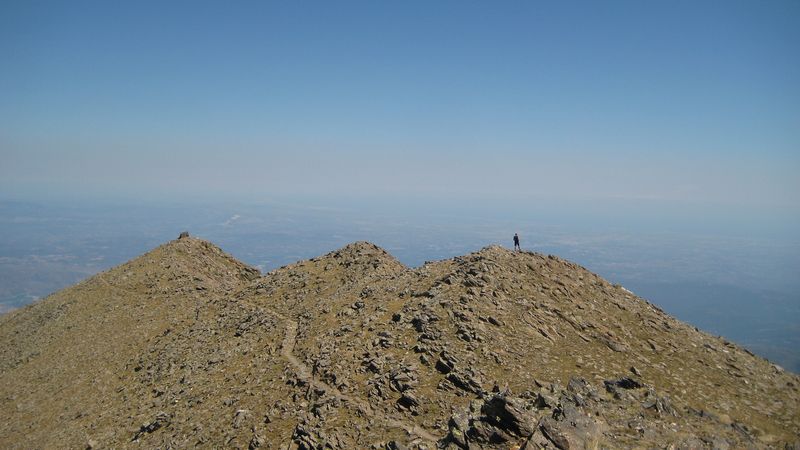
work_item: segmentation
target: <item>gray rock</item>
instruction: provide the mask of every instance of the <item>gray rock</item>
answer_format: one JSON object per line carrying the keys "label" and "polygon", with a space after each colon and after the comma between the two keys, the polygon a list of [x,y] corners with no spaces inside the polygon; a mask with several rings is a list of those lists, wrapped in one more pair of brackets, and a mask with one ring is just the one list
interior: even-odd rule
{"label": "gray rock", "polygon": [[508,397],[501,393],[498,393],[486,400],[481,408],[481,412],[488,422],[497,427],[514,435],[523,437],[530,436],[533,432],[535,428],[535,419],[531,412],[525,409],[522,401],[518,399]]}
{"label": "gray rock", "polygon": [[139,430],[135,435],[132,441],[138,440],[142,435],[151,433],[169,424],[170,422],[170,415],[165,412],[161,411],[157,413],[155,418],[151,421],[142,425]]}
{"label": "gray rock", "polygon": [[494,445],[518,441],[529,436],[536,430],[536,418],[531,411],[526,409],[523,399],[509,396],[504,393],[495,393],[494,395],[472,401],[468,411],[455,412],[448,422],[449,434],[439,442],[440,448],[450,448],[455,447],[465,449],[495,448]]}
{"label": "gray rock", "polygon": [[233,420],[233,428],[237,429],[241,427],[242,423],[249,417],[249,410],[241,409],[235,412]]}
{"label": "gray rock", "polygon": [[534,406],[539,409],[550,408],[555,408],[558,404],[558,400],[556,396],[548,392],[543,389],[536,396],[534,402]]}
{"label": "gray rock", "polygon": [[448,423],[449,429],[449,433],[445,440],[446,441],[452,442],[462,448],[467,448],[467,436],[466,434],[469,429],[469,418],[466,413],[454,413],[451,417]]}
{"label": "gray rock", "polygon": [[656,393],[648,392],[648,399],[644,401],[642,405],[645,409],[654,410],[659,415],[669,415],[677,417],[678,413],[671,404],[671,402],[668,396],[659,397],[654,394]]}
{"label": "gray rock", "polygon": [[457,387],[463,390],[477,394],[481,394],[483,391],[481,384],[474,378],[474,376],[466,372],[460,371],[447,373],[447,379]]}
{"label": "gray rock", "polygon": [[408,410],[412,412],[416,412],[419,406],[419,402],[414,394],[409,391],[405,391],[402,395],[397,401],[397,404],[399,408]]}
{"label": "gray rock", "polygon": [[570,449],[570,445],[566,436],[562,431],[554,419],[546,417],[540,421],[539,426],[545,438],[554,444],[558,448],[564,450]]}
{"label": "gray rock", "polygon": [[319,439],[302,424],[297,424],[292,436],[292,442],[297,450],[316,450],[319,446]]}
{"label": "gray rock", "polygon": [[249,443],[248,448],[250,450],[254,450],[260,448],[265,445],[266,441],[265,441],[264,437],[256,433],[254,435]]}
{"label": "gray rock", "polygon": [[611,387],[616,387],[626,389],[637,389],[643,387],[641,383],[634,379],[629,377],[624,377],[614,380],[605,380],[604,384],[609,392],[612,392]]}
{"label": "gray rock", "polygon": [[538,428],[547,439],[560,449],[597,448],[600,439],[607,426],[603,421],[585,414],[582,410],[571,406],[567,406],[556,411],[552,417],[543,417],[538,424]]}
{"label": "gray rock", "polygon": [[439,358],[435,364],[435,368],[440,372],[444,374],[450,373],[454,368],[457,362],[456,358],[450,354],[446,351],[442,351]]}
{"label": "gray rock", "polygon": [[386,450],[406,450],[407,448],[406,446],[396,441],[392,440],[387,443],[385,447]]}

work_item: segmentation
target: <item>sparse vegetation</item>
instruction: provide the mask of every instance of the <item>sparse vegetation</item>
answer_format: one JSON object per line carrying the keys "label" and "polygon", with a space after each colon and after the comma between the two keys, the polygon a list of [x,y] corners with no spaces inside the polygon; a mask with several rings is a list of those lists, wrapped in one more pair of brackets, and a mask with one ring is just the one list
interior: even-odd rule
{"label": "sparse vegetation", "polygon": [[490,247],[468,255],[409,269],[375,245],[359,242],[323,256],[284,267],[263,276],[204,241],[188,237],[164,245],[145,255],[0,318],[0,448],[181,448],[185,447],[270,448],[494,448],[747,447],[780,448],[797,441],[800,433],[800,378],[733,344],[694,329],[643,300],[576,265],[557,257]]}

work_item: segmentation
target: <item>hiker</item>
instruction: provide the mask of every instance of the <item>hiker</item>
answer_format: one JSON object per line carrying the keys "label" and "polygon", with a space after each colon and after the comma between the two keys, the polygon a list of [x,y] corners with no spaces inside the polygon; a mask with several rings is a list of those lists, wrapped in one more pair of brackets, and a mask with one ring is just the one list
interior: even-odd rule
{"label": "hiker", "polygon": [[520,241],[519,237],[517,233],[515,233],[513,238],[514,246],[515,251],[521,251],[520,242]]}

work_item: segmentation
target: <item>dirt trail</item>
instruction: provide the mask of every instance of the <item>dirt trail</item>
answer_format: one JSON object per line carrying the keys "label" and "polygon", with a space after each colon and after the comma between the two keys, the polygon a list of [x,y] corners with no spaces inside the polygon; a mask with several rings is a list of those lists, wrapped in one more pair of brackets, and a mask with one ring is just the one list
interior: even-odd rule
{"label": "dirt trail", "polygon": [[298,377],[312,386],[327,392],[346,404],[357,408],[362,414],[374,416],[391,427],[403,429],[410,434],[432,442],[437,442],[438,438],[417,425],[389,417],[382,411],[373,409],[367,402],[354,398],[343,393],[336,388],[314,377],[308,367],[292,353],[296,342],[297,325],[295,321],[282,317],[280,318],[286,322],[285,334],[281,351],[282,356],[286,358],[293,367]]}

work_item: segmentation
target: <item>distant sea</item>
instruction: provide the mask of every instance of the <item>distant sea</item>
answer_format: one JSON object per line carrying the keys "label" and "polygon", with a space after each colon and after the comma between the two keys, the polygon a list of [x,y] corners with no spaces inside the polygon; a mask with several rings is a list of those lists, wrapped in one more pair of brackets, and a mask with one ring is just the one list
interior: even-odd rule
{"label": "distant sea", "polygon": [[380,245],[409,267],[468,253],[494,243],[512,247],[511,236],[519,232],[524,249],[565,257],[653,302],[675,316],[710,333],[727,338],[788,369],[800,374],[800,240],[790,233],[761,232],[717,226],[692,228],[686,221],[644,220],[634,214],[612,214],[596,210],[573,212],[568,208],[528,211],[515,206],[422,202],[339,201],[283,198],[266,201],[214,202],[72,201],[0,200],[0,312],[7,312],[137,256],[175,237],[184,230],[213,242],[237,258],[266,272],[297,260],[318,256],[357,240],[367,240]]}

